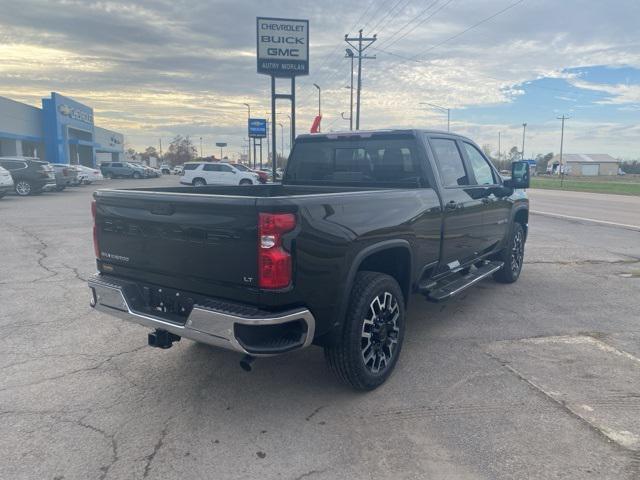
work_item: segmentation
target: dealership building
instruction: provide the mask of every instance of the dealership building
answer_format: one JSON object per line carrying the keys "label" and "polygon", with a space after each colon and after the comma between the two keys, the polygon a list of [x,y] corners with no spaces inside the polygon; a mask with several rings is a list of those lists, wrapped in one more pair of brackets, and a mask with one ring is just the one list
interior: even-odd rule
{"label": "dealership building", "polygon": [[124,138],[122,134],[95,126],[94,121],[93,109],[74,100],[54,92],[51,97],[42,99],[42,108],[38,108],[0,96],[0,156],[13,156],[36,157],[53,163],[78,164],[92,167],[102,162],[124,160]]}

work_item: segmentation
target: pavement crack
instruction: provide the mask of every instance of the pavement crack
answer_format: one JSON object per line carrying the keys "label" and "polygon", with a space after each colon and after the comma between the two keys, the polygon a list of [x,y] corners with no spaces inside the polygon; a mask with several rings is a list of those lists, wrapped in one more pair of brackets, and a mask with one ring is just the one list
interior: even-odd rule
{"label": "pavement crack", "polygon": [[67,377],[79,373],[97,370],[115,358],[124,355],[134,353],[143,349],[147,348],[147,345],[143,345],[131,350],[116,353],[108,356],[94,365],[89,367],[85,367],[77,369],[58,375],[41,379],[34,382],[24,383],[10,386],[0,389],[1,392],[18,388],[36,386],[51,381]]}
{"label": "pavement crack", "polygon": [[66,264],[62,264],[64,268],[65,268],[73,272],[75,278],[80,281],[80,282],[85,283],[89,280],[80,274],[78,269],[77,267],[73,267]]}
{"label": "pavement crack", "polygon": [[37,261],[38,266],[45,270],[48,274],[34,280],[33,283],[45,280],[58,275],[59,273],[46,265],[45,262],[49,257],[47,251],[49,247],[48,243],[41,238],[38,234],[30,231],[23,227],[13,226],[32,239],[36,241],[38,245],[35,251],[36,255],[38,256]]}
{"label": "pavement crack", "polygon": [[315,474],[320,474],[326,471],[326,469],[322,469],[324,470],[312,470],[302,474],[294,478],[293,480],[300,480],[300,479],[308,477]]}
{"label": "pavement crack", "polygon": [[306,421],[309,421],[318,413],[325,407],[323,406],[319,406],[321,407],[318,407],[305,418]]}
{"label": "pavement crack", "polygon": [[145,457],[146,461],[145,467],[144,469],[143,478],[147,478],[151,470],[152,463],[157,454],[160,450],[164,444],[165,439],[168,431],[168,426],[172,418],[170,417],[165,423],[158,439],[151,454]]}
{"label": "pavement crack", "polygon": [[101,480],[105,480],[112,466],[119,460],[118,451],[118,445],[114,434],[110,434],[99,428],[83,421],[84,417],[77,420],[60,420],[61,422],[74,424],[95,432],[104,437],[110,445],[111,451],[111,459],[108,465],[100,467],[101,474],[98,478]]}

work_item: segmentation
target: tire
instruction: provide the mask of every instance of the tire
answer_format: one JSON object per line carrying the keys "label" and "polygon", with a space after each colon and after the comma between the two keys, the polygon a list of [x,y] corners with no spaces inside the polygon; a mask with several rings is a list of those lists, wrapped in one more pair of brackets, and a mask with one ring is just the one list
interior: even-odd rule
{"label": "tire", "polygon": [[133,179],[140,179],[141,177],[140,173],[138,172],[134,172],[132,176]]}
{"label": "tire", "polygon": [[[392,276],[376,272],[364,271],[358,273],[355,279],[341,336],[338,341],[324,348],[325,356],[329,369],[343,382],[357,390],[367,391],[372,390],[384,383],[391,374],[396,364],[401,351],[404,336],[405,322],[404,300],[401,288]],[[382,367],[383,358],[387,359]]]}
{"label": "tire", "polygon": [[0,199],[2,199],[6,194],[6,192],[0,192]]}
{"label": "tire", "polygon": [[67,187],[65,186],[57,186],[56,189],[56,191],[60,192],[64,190]]}
{"label": "tire", "polygon": [[498,271],[493,274],[493,279],[500,283],[514,283],[519,278],[523,265],[525,240],[524,230],[521,224],[516,222],[513,226],[507,246],[497,255],[496,260],[504,262],[504,266]]}
{"label": "tire", "polygon": [[192,185],[197,187],[199,186],[203,186],[207,185],[206,181],[204,179],[200,178],[195,178],[192,183],[194,184]]}
{"label": "tire", "polygon": [[22,196],[26,196],[31,195],[35,193],[35,189],[33,187],[30,182],[23,180],[19,180],[15,185],[15,191],[17,195]]}
{"label": "tire", "polygon": [[242,179],[239,184],[240,185],[251,185],[254,183],[251,180],[247,179]]}
{"label": "tire", "polygon": [[105,172],[107,173],[103,173],[105,174],[103,175],[105,179],[111,179],[113,178],[113,174],[109,172]]}

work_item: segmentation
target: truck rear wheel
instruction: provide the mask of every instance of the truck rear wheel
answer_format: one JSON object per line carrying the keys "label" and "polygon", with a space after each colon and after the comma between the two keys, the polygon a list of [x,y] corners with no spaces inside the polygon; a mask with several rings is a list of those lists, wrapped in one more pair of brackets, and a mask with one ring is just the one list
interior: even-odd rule
{"label": "truck rear wheel", "polygon": [[402,291],[396,280],[391,276],[376,272],[364,271],[357,274],[351,294],[350,301],[341,338],[334,344],[325,347],[325,357],[329,368],[340,380],[358,390],[372,390],[383,384],[391,374],[399,357],[404,337],[405,319],[404,301]]}
{"label": "truck rear wheel", "polygon": [[514,283],[519,277],[523,266],[525,238],[524,229],[520,223],[515,222],[508,242],[504,249],[499,253],[496,259],[504,262],[504,266],[499,270],[493,274],[494,280],[500,283]]}

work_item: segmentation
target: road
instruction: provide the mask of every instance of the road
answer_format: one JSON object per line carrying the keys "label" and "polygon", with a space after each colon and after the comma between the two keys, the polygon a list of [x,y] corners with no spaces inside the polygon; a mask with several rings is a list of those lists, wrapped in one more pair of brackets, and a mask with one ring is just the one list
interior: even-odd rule
{"label": "road", "polygon": [[[239,355],[184,341],[165,351],[147,347],[145,329],[90,310],[86,279],[94,270],[89,207],[91,186],[29,198],[8,197],[0,201],[0,369],[0,467],[2,478],[15,479],[358,479],[640,479],[640,359],[639,289],[640,285],[640,246],[638,232],[615,226],[532,215],[523,274],[516,284],[504,286],[487,279],[449,303],[432,304],[417,295],[411,298],[406,341],[395,373],[385,385],[372,393],[356,393],[338,384],[325,367],[322,351],[314,347],[280,357],[260,359],[250,374],[239,369]],[[176,184],[176,177],[146,181],[112,181],[114,186]],[[545,193],[533,192],[534,202],[545,202]]]}
{"label": "road", "polygon": [[640,197],[620,195],[537,189],[530,189],[529,193],[531,200],[531,210],[536,213],[576,221],[595,221],[607,224],[640,230]]}

